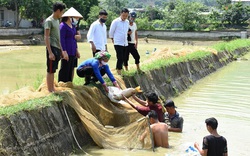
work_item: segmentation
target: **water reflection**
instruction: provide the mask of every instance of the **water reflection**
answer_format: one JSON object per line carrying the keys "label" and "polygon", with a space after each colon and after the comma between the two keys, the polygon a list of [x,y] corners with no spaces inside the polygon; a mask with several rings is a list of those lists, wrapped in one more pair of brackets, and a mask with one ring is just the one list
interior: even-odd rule
{"label": "water reflection", "polygon": [[[171,147],[170,149],[158,148],[154,154],[152,151],[146,151],[136,150],[130,151],[114,150],[100,149],[97,147],[88,147],[86,151],[93,155],[124,155],[122,156],[161,155],[178,156],[185,155],[185,149],[196,141],[201,145],[203,136],[208,135],[204,122],[207,117],[216,117],[219,123],[218,128],[219,134],[225,136],[228,142],[228,154],[234,156],[247,156],[250,151],[247,146],[250,145],[250,139],[248,136],[250,128],[250,103],[249,105],[250,97],[250,61],[236,61],[214,73],[204,79],[199,81],[187,91],[178,97],[174,99],[175,102],[178,107],[177,110],[184,118],[184,126],[183,133],[169,133],[170,139],[169,137]],[[250,59],[250,54],[244,57]]]}

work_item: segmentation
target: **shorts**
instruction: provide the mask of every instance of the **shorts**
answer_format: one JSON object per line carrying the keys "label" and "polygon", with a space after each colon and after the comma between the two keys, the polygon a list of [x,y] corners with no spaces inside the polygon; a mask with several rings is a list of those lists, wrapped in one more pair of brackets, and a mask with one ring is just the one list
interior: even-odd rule
{"label": "shorts", "polygon": [[59,61],[61,58],[61,50],[58,48],[51,46],[51,50],[55,57],[55,60],[50,60],[49,58],[49,54],[47,48],[46,49],[47,65],[47,72],[50,73],[55,73],[56,71],[57,68],[58,70],[58,65]]}

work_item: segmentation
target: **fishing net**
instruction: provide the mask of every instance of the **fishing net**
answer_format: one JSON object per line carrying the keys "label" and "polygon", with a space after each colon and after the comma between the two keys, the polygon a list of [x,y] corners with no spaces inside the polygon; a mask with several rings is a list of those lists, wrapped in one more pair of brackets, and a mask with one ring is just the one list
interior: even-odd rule
{"label": "fishing net", "polygon": [[[111,102],[109,98],[103,93],[103,91],[94,86],[76,86],[71,83],[58,83],[56,89],[59,90],[56,94],[62,95],[63,99],[63,104],[72,106],[77,113],[83,124],[83,125],[97,145],[102,148],[107,148],[111,149],[115,148],[124,149],[147,149],[151,148],[152,144],[151,145],[150,134],[145,138],[144,145],[140,142],[139,138],[148,126],[148,119],[141,115],[128,104],[120,104]],[[42,96],[47,90],[46,85],[42,84],[38,91],[33,91],[28,89],[28,96],[33,98],[36,96]],[[24,94],[21,96],[14,96],[19,98],[19,100],[13,100],[16,101],[23,101],[20,99],[27,99]],[[116,78],[123,89],[125,88],[124,84],[120,78]],[[7,97],[11,99],[14,94],[10,95]],[[15,95],[22,94],[16,91]],[[9,102],[8,106],[9,105],[14,103]],[[0,99],[3,99],[7,99],[2,97]],[[19,90],[22,92],[25,90]],[[133,101],[132,97],[130,100]],[[5,105],[7,105],[6,100]],[[134,101],[135,105],[137,103]]]}

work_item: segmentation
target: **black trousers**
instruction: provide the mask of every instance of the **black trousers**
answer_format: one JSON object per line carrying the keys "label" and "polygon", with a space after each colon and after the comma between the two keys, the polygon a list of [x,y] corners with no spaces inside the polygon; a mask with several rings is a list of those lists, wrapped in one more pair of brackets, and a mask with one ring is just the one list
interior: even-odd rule
{"label": "black trousers", "polygon": [[[94,73],[93,68],[83,68],[81,69],[77,69],[77,75],[82,78],[85,77],[94,77],[92,78],[97,79],[95,74]],[[101,69],[100,71],[101,75],[102,76],[106,74],[106,73],[105,69]]]}
{"label": "black trousers", "polygon": [[77,56],[69,56],[69,60],[68,61],[64,59],[61,59],[61,65],[58,76],[58,83],[59,81],[66,82],[70,82],[68,81],[72,82],[73,74],[75,65],[76,57]]}
{"label": "black trousers", "polygon": [[116,69],[121,70],[123,66],[124,60],[125,58],[124,57],[126,56],[127,50],[127,46],[114,45],[114,47],[116,51],[117,62],[116,65]]}
{"label": "black trousers", "polygon": [[92,51],[93,56],[94,58],[96,53],[102,51],[97,49],[96,50],[95,52]]}
{"label": "black trousers", "polygon": [[136,48],[135,49],[135,44],[129,43],[128,46],[127,50],[124,57],[124,66],[128,66],[129,56],[131,54],[135,60],[135,64],[139,64],[140,62],[140,56]]}

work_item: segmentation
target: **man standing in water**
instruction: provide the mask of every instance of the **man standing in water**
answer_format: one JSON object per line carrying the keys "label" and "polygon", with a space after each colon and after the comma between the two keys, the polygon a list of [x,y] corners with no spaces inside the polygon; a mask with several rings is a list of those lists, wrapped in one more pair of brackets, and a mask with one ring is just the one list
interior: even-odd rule
{"label": "man standing in water", "polygon": [[46,19],[44,25],[44,35],[46,47],[47,67],[47,73],[46,80],[49,93],[50,92],[55,92],[54,79],[54,72],[55,74],[57,67],[58,69],[58,63],[61,57],[62,54],[63,58],[63,59],[68,60],[68,55],[66,52],[62,52],[62,50],[60,42],[60,38],[59,21],[63,13],[65,8],[66,8],[65,4],[60,2],[57,2],[53,4],[53,14]]}
{"label": "man standing in water", "polygon": [[203,144],[202,149],[200,148],[198,143],[196,142],[194,143],[194,147],[197,148],[197,149],[202,156],[228,156],[227,141],[224,137],[219,135],[217,131],[217,129],[218,123],[216,119],[212,117],[205,120],[206,125],[207,129],[210,134],[210,135],[204,137],[203,140]]}
{"label": "man standing in water", "polygon": [[166,123],[168,123],[170,127],[169,126],[169,131],[174,132],[182,132],[184,119],[180,115],[176,110],[175,108],[177,108],[172,100],[168,100],[164,103],[164,107],[165,107],[167,112],[164,115],[164,119]]}
{"label": "man standing in water", "polygon": [[153,133],[149,135],[153,135],[154,141],[154,146],[157,147],[162,147],[167,148],[169,147],[168,138],[168,125],[162,122],[159,122],[157,113],[153,110],[151,110],[147,115],[149,119],[151,126],[150,124],[151,131],[148,127],[145,131],[140,138],[140,141],[144,143],[144,140],[146,136],[150,133]]}
{"label": "man standing in water", "polygon": [[122,65],[123,67],[125,52],[126,54],[128,44],[127,35],[129,28],[129,23],[127,19],[128,18],[129,10],[126,8],[125,8],[121,10],[121,12],[120,17],[117,18],[113,20],[110,27],[109,36],[113,42],[116,53],[117,59],[116,68],[118,75],[121,75]]}

